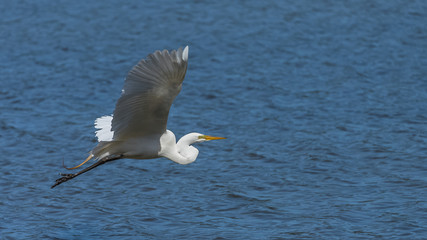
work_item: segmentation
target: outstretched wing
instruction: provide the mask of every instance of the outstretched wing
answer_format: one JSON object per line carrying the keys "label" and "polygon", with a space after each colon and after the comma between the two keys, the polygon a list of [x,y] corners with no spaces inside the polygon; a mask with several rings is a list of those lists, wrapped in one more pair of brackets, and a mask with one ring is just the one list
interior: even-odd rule
{"label": "outstretched wing", "polygon": [[175,98],[180,92],[187,68],[188,58],[188,46],[184,50],[180,49],[169,52],[167,50],[157,51],[152,54],[148,55],[146,59],[141,60],[128,74],[125,81],[121,96],[116,104],[112,121],[111,129],[114,133],[113,140],[122,140],[135,137],[139,137],[151,134],[163,134],[166,130],[168,115],[171,105]]}

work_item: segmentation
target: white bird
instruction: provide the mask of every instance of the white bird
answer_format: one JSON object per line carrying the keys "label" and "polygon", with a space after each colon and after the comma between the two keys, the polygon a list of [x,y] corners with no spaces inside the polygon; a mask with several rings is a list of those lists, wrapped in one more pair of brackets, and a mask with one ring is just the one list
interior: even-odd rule
{"label": "white bird", "polygon": [[98,166],[107,162],[123,158],[146,159],[165,157],[179,164],[188,164],[195,161],[199,152],[192,144],[211,140],[226,139],[222,137],[215,137],[197,133],[190,133],[184,136],[177,142],[174,133],[166,129],[168,116],[171,105],[175,98],[180,92],[187,68],[188,60],[188,45],[183,49],[179,48],[170,52],[166,50],[153,52],[133,67],[126,77],[121,95],[117,102],[113,115],[101,117],[95,120],[96,136],[99,142],[97,146],[92,149],[88,158],[76,167],[66,169],[76,169],[94,157],[99,161],[75,174],[60,174],[64,177],[58,178],[52,188]]}

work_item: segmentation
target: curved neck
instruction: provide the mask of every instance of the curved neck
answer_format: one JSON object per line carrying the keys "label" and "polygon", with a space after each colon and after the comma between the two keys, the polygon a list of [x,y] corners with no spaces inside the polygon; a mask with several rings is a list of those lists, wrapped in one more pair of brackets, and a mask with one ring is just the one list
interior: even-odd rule
{"label": "curved neck", "polygon": [[161,149],[159,155],[167,158],[177,163],[182,164],[187,164],[191,163],[195,161],[198,155],[198,150],[194,147],[190,145],[194,142],[188,134],[184,136],[175,144],[176,139],[174,134],[168,130],[160,137]]}

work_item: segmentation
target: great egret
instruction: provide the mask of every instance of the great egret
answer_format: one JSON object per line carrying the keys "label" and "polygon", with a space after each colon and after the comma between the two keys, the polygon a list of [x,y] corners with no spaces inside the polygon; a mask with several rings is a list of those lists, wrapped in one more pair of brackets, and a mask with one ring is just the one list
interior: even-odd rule
{"label": "great egret", "polygon": [[166,129],[168,115],[172,102],[179,93],[186,73],[188,61],[188,45],[183,49],[179,48],[170,52],[166,50],[154,52],[134,66],[125,79],[123,90],[112,116],[104,116],[95,120],[96,136],[99,142],[97,146],[91,151],[89,156],[85,161],[69,170],[78,168],[93,158],[98,159],[96,163],[74,174],[63,174],[51,188],[56,186],[107,162],[123,158],[146,159],[165,157],[179,164],[188,164],[195,161],[199,152],[192,144],[211,140],[226,139],[222,137],[215,137],[197,133],[190,133],[184,136],[177,142],[174,133]]}

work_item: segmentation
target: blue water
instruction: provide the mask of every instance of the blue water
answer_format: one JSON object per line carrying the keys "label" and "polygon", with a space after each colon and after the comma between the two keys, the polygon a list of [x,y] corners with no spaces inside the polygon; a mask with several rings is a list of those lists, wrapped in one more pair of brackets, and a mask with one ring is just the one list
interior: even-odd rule
{"label": "blue water", "polygon": [[[0,147],[2,156],[0,162],[0,239],[427,239],[427,225],[427,1],[259,1],[255,0],[235,1],[47,1],[2,1],[0,5]],[[182,91],[171,109],[168,127],[179,137],[192,130],[229,139],[199,144],[200,155],[195,163],[183,167],[166,159],[140,160],[127,159],[109,163],[53,189],[49,187],[63,170],[62,159],[69,165],[79,164],[96,144],[93,122],[97,117],[112,113],[126,74],[141,58],[158,49],[173,49],[190,45],[189,67]]]}

